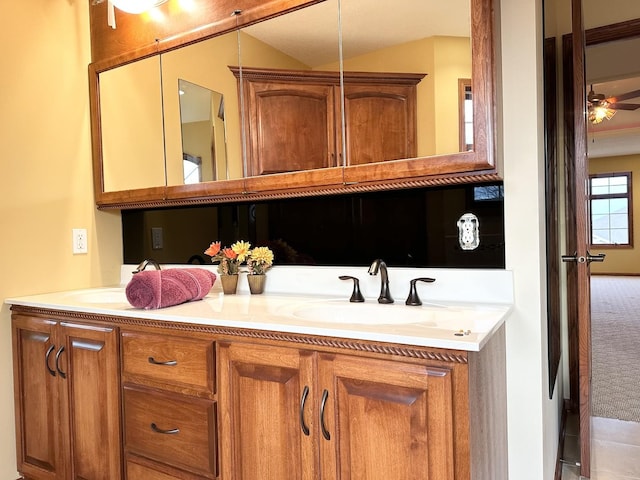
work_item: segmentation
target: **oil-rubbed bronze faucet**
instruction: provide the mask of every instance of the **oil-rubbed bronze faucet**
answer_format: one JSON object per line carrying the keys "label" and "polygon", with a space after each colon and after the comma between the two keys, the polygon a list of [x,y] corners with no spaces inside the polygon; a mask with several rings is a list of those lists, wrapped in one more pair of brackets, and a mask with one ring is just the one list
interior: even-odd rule
{"label": "oil-rubbed bronze faucet", "polygon": [[145,259],[144,261],[140,263],[132,273],[135,274],[140,272],[144,270],[148,265],[152,265],[156,270],[161,270],[160,266],[155,260],[151,259]]}
{"label": "oil-rubbed bronze faucet", "polygon": [[380,270],[381,284],[381,289],[380,294],[378,298],[378,303],[385,304],[390,304],[394,302],[389,290],[389,282],[388,277],[387,266],[385,262],[380,259],[375,259],[369,268],[368,273],[371,275],[377,275]]}

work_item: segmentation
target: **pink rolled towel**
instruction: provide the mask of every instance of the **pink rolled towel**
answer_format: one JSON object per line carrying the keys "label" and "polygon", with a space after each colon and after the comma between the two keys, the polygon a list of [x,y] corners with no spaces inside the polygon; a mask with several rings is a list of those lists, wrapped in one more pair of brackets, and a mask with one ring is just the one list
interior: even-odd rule
{"label": "pink rolled towel", "polygon": [[147,270],[134,274],[132,278],[126,287],[126,295],[129,302],[134,308],[153,309],[163,308],[191,301],[202,299],[211,289],[216,279],[216,275],[206,269],[194,268],[175,268],[164,270]]}

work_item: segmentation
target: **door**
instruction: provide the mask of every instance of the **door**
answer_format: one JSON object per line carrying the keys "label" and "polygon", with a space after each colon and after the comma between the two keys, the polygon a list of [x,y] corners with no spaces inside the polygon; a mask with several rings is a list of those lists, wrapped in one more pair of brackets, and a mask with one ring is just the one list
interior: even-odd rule
{"label": "door", "polygon": [[322,477],[327,479],[354,480],[362,479],[373,480],[401,479],[406,480],[454,480],[454,455],[452,373],[448,369],[342,355],[321,354],[319,362],[319,388],[321,392],[319,412]]}
{"label": "door", "polygon": [[567,255],[562,258],[567,264],[567,283],[571,401],[579,413],[580,472],[583,477],[590,478],[591,446],[590,438],[591,432],[591,329],[590,306],[590,277],[589,264],[592,258],[588,250],[589,241],[588,168],[586,140],[587,140],[586,119],[586,92],[584,62],[585,50],[585,39],[582,15],[582,0],[572,0],[572,31],[571,40],[572,62],[571,88],[564,90],[573,93],[572,100],[573,106],[567,110],[569,121],[567,132],[573,132],[573,139],[567,138],[566,175],[567,209]]}
{"label": "door", "polygon": [[317,466],[317,437],[314,416],[313,353],[292,348],[236,343],[221,345],[219,353],[221,422],[221,477],[225,480],[248,480],[267,479],[290,480],[314,480],[319,478]]}

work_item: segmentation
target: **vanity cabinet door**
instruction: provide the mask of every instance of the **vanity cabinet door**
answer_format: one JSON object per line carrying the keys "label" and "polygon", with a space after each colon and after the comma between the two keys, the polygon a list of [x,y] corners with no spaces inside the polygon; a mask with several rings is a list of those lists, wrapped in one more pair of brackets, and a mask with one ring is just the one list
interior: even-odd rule
{"label": "vanity cabinet door", "polygon": [[421,365],[362,358],[353,356],[319,354],[319,387],[322,391],[320,421],[321,436],[320,443],[323,478],[347,480],[351,479],[384,480],[392,479],[431,480],[454,480],[454,455],[452,374],[447,368],[432,368]]}
{"label": "vanity cabinet door", "polygon": [[14,315],[12,323],[14,374],[14,387],[16,418],[16,435],[18,470],[29,478],[40,479],[63,479],[65,467],[61,444],[59,409],[59,378],[55,370],[54,361],[56,344],[54,337],[56,321]]}
{"label": "vanity cabinet door", "polygon": [[258,479],[299,480],[317,480],[317,437],[315,433],[314,408],[311,392],[315,391],[312,381],[313,353],[291,348],[240,343],[222,344],[219,352],[221,440],[221,478],[225,480],[254,480]]}
{"label": "vanity cabinet door", "polygon": [[121,478],[120,413],[118,364],[118,346],[116,329],[73,322],[67,322],[15,314],[13,318],[14,374],[16,415],[16,433],[19,471],[30,479],[56,479],[83,478],[95,480],[117,480]]}

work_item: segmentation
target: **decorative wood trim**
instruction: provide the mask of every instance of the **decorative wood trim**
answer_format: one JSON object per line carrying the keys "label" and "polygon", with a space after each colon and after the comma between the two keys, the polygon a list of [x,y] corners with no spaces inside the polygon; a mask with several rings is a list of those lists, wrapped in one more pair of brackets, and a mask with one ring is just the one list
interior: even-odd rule
{"label": "decorative wood trim", "polygon": [[108,323],[114,325],[129,325],[143,327],[148,327],[199,333],[288,342],[316,347],[334,348],[362,352],[389,355],[417,359],[429,360],[464,364],[468,364],[468,356],[466,352],[460,351],[449,351],[392,344],[378,343],[348,339],[249,329],[163,321],[129,317],[111,316],[98,314],[60,310],[52,310],[43,308],[14,305],[10,308],[13,313],[27,315],[37,315],[64,320],[71,318],[88,322]]}
{"label": "decorative wood trim", "polygon": [[176,198],[160,200],[138,201],[132,203],[125,200],[117,203],[99,203],[97,208],[101,210],[116,209],[132,209],[214,204],[236,202],[252,202],[304,197],[359,193],[437,186],[448,186],[466,184],[473,182],[490,182],[501,181],[502,177],[497,173],[490,171],[486,172],[459,174],[454,177],[450,176],[439,176],[420,178],[408,180],[391,181],[384,184],[368,183],[361,183],[343,184],[325,187],[258,192],[252,191],[246,191],[241,194],[220,196],[205,196],[194,198]]}

